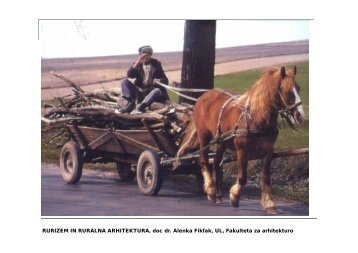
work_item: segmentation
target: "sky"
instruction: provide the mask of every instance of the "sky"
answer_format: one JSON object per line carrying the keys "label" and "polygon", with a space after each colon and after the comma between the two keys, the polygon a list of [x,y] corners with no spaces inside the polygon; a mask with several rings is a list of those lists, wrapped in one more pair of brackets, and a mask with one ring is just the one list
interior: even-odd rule
{"label": "sky", "polygon": [[[39,38],[41,45],[41,58],[60,58],[135,54],[140,46],[149,45],[153,47],[154,52],[164,52],[181,51],[183,47],[184,31],[185,20],[40,20],[39,25]],[[216,28],[216,48],[276,42],[280,42],[309,39],[309,20],[218,20]]]}

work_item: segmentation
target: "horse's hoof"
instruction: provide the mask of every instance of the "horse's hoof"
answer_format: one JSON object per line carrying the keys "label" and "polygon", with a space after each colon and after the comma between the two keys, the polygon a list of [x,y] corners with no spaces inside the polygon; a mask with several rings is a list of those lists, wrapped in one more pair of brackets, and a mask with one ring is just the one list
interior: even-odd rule
{"label": "horse's hoof", "polygon": [[206,193],[209,195],[216,196],[217,192],[215,188],[216,187],[206,187]]}
{"label": "horse's hoof", "polygon": [[271,207],[266,209],[267,214],[271,215],[275,215],[278,214],[277,209],[275,207]]}
{"label": "horse's hoof", "polygon": [[207,194],[207,199],[212,202],[215,203],[216,202],[216,198],[215,195],[213,195]]}
{"label": "horse's hoof", "polygon": [[230,202],[233,207],[237,208],[239,207],[240,195],[240,191],[238,195],[237,194],[233,194],[231,191],[230,196]]}
{"label": "horse's hoof", "polygon": [[231,199],[230,198],[230,202],[233,207],[238,208],[239,206],[239,201],[237,201],[239,200],[235,201]]}
{"label": "horse's hoof", "polygon": [[222,197],[220,196],[216,196],[216,204],[222,204],[223,202]]}
{"label": "horse's hoof", "polygon": [[239,196],[230,194],[230,202],[233,207],[238,208],[239,206],[239,198],[240,200]]}
{"label": "horse's hoof", "polygon": [[263,198],[261,201],[261,204],[263,208],[267,213],[268,214],[277,214],[277,210],[276,206],[272,200],[273,199],[266,200],[268,199]]}

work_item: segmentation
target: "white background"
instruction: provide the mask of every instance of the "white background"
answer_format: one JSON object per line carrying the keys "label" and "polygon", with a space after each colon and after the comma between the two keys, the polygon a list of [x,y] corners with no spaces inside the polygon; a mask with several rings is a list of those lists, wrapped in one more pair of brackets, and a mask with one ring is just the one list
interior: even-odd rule
{"label": "white background", "polygon": [[[39,38],[41,46],[41,57],[45,58],[62,57],[76,57],[97,56],[114,55],[135,54],[140,46],[148,44],[152,46],[155,52],[164,52],[181,51],[183,48],[185,20],[40,20],[39,25]],[[305,20],[218,20],[216,26],[216,48],[236,46],[300,40],[308,39],[309,35],[308,26],[309,21]]]}
{"label": "white background", "polygon": [[[10,5],[2,3],[0,10],[1,24],[1,111],[1,221],[1,252],[104,252],[113,251],[180,252],[184,251],[201,252],[249,251],[254,252],[320,252],[329,251],[352,252],[356,247],[356,199],[357,169],[356,156],[357,136],[356,132],[357,116],[355,111],[357,98],[356,65],[357,49],[356,26],[356,8],[348,1],[316,3],[312,1],[235,1],[128,1],[124,3],[117,1],[108,2],[68,1],[12,1]],[[310,217],[317,217],[317,220],[41,220],[40,197],[41,182],[40,131],[40,44],[37,38],[37,18],[164,18],[312,18],[310,25]],[[182,227],[209,227],[294,228],[294,235],[247,235],[243,234],[233,235],[152,235],[77,235],[60,234],[47,236],[41,233],[42,227],[64,227]]]}

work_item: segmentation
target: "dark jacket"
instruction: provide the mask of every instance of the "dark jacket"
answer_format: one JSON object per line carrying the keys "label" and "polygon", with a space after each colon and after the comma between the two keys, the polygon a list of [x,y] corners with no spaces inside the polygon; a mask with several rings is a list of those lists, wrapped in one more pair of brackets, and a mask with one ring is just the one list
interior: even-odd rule
{"label": "dark jacket", "polygon": [[[151,58],[149,64],[151,64],[153,69],[151,78],[155,79],[159,79],[161,83],[168,84],[168,79],[164,72],[163,68],[162,67],[161,62],[153,58]],[[134,63],[129,69],[126,75],[130,78],[134,78],[136,79],[134,83],[137,86],[141,88],[145,88],[143,85],[144,75],[143,67],[142,65],[144,64],[140,64],[135,68],[133,68]],[[153,87],[147,87],[147,88],[152,89],[156,87],[160,88],[160,89],[164,95],[165,94],[166,98],[168,98],[168,96],[165,88],[162,87],[157,85],[153,85]]]}

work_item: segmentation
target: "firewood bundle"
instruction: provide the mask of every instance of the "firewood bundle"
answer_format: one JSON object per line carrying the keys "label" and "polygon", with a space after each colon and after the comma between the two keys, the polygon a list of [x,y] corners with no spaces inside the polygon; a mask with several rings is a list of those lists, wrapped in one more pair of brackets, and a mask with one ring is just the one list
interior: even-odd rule
{"label": "firewood bundle", "polygon": [[65,126],[67,124],[75,124],[83,126],[105,128],[126,130],[137,129],[146,129],[145,124],[153,129],[161,128],[167,131],[178,145],[180,144],[183,132],[189,121],[193,106],[184,104],[180,105],[166,101],[164,104],[160,103],[153,103],[148,110],[144,113],[135,112],[130,114],[115,112],[118,108],[118,100],[120,96],[119,92],[111,91],[86,92],[73,82],[58,74],[52,73],[55,76],[61,79],[71,86],[74,94],[62,97],[54,98],[57,102],[57,106],[50,104],[43,104],[42,113],[42,134],[47,143],[53,144],[57,147],[63,145],[69,138]]}

